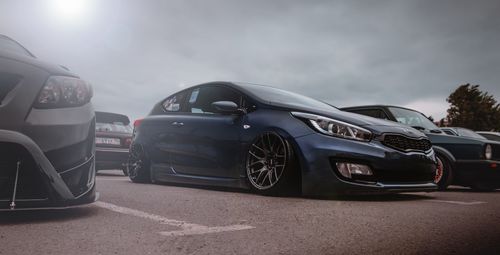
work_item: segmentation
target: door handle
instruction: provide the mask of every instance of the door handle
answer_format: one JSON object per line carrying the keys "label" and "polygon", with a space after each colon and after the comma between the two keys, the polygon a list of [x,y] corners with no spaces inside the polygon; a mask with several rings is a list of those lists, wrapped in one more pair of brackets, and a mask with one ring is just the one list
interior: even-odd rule
{"label": "door handle", "polygon": [[184,123],[180,122],[176,122],[178,121],[172,123],[173,126],[177,126],[180,127],[184,125]]}

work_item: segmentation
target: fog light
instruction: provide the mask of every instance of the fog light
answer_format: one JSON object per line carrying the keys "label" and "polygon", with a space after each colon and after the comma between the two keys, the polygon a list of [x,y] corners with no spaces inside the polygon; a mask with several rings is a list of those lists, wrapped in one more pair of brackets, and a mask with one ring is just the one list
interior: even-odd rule
{"label": "fog light", "polygon": [[373,173],[370,168],[369,166],[360,164],[346,163],[336,163],[337,168],[341,175],[347,178],[352,178],[352,174],[359,175],[373,175]]}

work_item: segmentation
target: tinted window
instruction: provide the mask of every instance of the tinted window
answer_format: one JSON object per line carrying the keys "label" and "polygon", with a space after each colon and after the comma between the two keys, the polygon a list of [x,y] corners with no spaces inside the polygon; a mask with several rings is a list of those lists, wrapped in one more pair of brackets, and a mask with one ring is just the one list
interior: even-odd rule
{"label": "tinted window", "polygon": [[100,122],[96,123],[96,131],[99,132],[108,132],[127,133],[132,133],[133,131],[133,129],[128,125],[126,125],[122,123],[98,123]]}
{"label": "tinted window", "polygon": [[178,112],[183,111],[183,103],[187,94],[187,91],[184,91],[171,96],[164,101],[162,105],[163,105],[164,110],[170,112]]}
{"label": "tinted window", "polygon": [[217,110],[211,104],[218,101],[230,101],[235,103],[239,106],[241,106],[242,97],[238,92],[232,89],[224,87],[218,86],[204,86],[192,90],[188,99],[187,108],[188,111],[194,113],[203,113],[210,114],[217,113]]}

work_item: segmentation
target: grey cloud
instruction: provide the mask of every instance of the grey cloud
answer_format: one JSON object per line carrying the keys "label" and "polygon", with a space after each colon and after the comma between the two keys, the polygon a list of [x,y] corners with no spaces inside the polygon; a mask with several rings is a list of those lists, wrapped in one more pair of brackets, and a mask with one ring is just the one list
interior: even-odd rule
{"label": "grey cloud", "polygon": [[[267,84],[285,88],[341,106],[371,103],[406,105],[415,102],[431,102],[443,103],[451,91],[462,83],[476,83],[500,99],[499,73],[500,69],[500,17],[500,2],[496,1],[136,1],[106,1],[88,0],[93,6],[87,20],[78,24],[63,24],[52,21],[46,14],[47,6],[29,1],[5,1],[0,4],[0,29],[23,43],[43,59],[64,64],[94,84],[96,93],[94,101],[97,108],[126,113],[135,118],[146,114],[154,103],[183,87],[211,80],[233,80]],[[425,113],[443,117],[446,108]],[[30,13],[21,18],[20,13]]]}

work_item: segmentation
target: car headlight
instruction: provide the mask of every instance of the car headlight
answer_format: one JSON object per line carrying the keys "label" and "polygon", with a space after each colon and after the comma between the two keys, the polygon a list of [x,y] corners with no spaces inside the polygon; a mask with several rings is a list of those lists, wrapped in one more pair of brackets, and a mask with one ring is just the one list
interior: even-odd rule
{"label": "car headlight", "polygon": [[489,160],[490,159],[492,158],[492,148],[490,144],[487,144],[485,147],[485,158]]}
{"label": "car headlight", "polygon": [[362,141],[371,141],[372,134],[370,131],[352,124],[347,123],[329,118],[313,114],[298,112],[292,112],[291,114],[296,117],[300,118],[307,121],[314,129],[323,134],[338,137]]}
{"label": "car headlight", "polygon": [[34,106],[37,108],[55,108],[74,107],[83,105],[89,102],[93,95],[92,87],[86,82],[78,78],[63,76],[51,76],[46,82],[43,88],[39,93]]}

